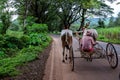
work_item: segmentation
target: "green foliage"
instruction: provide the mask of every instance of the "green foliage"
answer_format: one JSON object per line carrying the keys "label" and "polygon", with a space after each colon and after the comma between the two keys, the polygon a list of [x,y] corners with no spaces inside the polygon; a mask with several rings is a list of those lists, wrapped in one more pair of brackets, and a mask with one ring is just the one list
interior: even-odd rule
{"label": "green foliage", "polygon": [[42,51],[42,47],[38,46],[36,46],[36,47],[31,45],[27,48],[23,48],[20,52],[20,54],[26,54],[27,52],[27,54],[31,53],[36,54],[40,51],[41,52]]}
{"label": "green foliage", "polygon": [[7,57],[7,55],[2,51],[0,51],[0,60]]}
{"label": "green foliage", "polygon": [[109,26],[110,27],[114,27],[115,25],[114,21],[114,17],[112,16],[109,21],[108,27]]}
{"label": "green foliage", "polygon": [[23,47],[23,43],[20,39],[15,37],[7,36],[6,38],[5,36],[6,44],[5,43],[6,47],[16,49],[17,48],[22,49]]}
{"label": "green foliage", "polygon": [[92,8],[96,8],[100,7],[100,2],[97,0],[83,0],[85,1],[81,1],[82,7],[87,9]]}
{"label": "green foliage", "polygon": [[98,24],[99,26],[97,27],[104,28],[105,28],[105,24],[103,20],[101,19],[99,19]]}
{"label": "green foliage", "polygon": [[[19,71],[15,69],[18,66],[33,60],[37,58],[39,52],[40,52],[47,46],[48,46],[51,40],[51,38],[46,34],[48,30],[48,26],[45,24],[34,24],[34,22],[41,23],[52,23],[53,19],[56,20],[59,17],[53,18],[55,14],[51,13],[56,10],[51,6],[48,5],[52,3],[42,0],[41,2],[37,0],[36,1],[30,0],[21,0],[9,1],[9,3],[8,4],[8,0],[0,0],[0,32],[2,35],[0,34],[0,78],[2,77],[9,76],[13,76],[19,74]],[[11,24],[11,16],[15,14],[16,13],[13,13],[8,9],[12,7],[12,8],[16,7],[18,13],[16,14],[19,14],[19,18],[21,22],[23,24],[22,26],[19,22],[16,24]],[[24,30],[28,33],[26,34],[23,33],[25,32],[19,32],[19,29]],[[13,3],[17,2],[16,3],[16,4]],[[47,15],[49,14],[50,16]],[[32,15],[33,17],[30,16]],[[42,5],[41,3],[42,1]],[[50,20],[51,22],[49,22]],[[49,12],[46,12],[47,11]]]}
{"label": "green foliage", "polygon": [[19,39],[15,37],[11,37],[7,35],[3,36],[0,37],[1,38],[0,41],[0,51],[2,51],[7,55],[11,56],[15,54],[16,50],[23,48],[23,42]]}
{"label": "green foliage", "polygon": [[120,26],[120,13],[119,11],[118,16],[116,19],[114,24],[116,25],[114,26]]}
{"label": "green foliage", "polygon": [[120,40],[119,42],[120,38],[119,35],[120,37],[120,31],[119,33],[120,29],[119,27],[115,27],[113,28],[102,28],[97,30],[99,34],[99,36],[98,40],[102,40],[102,41],[116,43],[120,43]]}
{"label": "green foliage", "polygon": [[40,35],[39,33],[39,38],[44,42],[51,41],[48,39],[50,39],[48,35],[43,33],[41,33]]}
{"label": "green foliage", "polygon": [[9,57],[11,57],[17,54],[15,53],[20,50],[16,49],[10,48],[3,48],[4,53]]}
{"label": "green foliage", "polygon": [[12,5],[8,5],[11,3],[8,3],[8,0],[3,0],[1,1],[0,2],[0,6],[1,4],[0,9],[0,20],[3,26],[0,28],[2,28],[1,33],[4,34],[5,34],[7,29],[8,29],[9,26],[10,28],[11,23],[11,19],[12,13],[8,8],[8,7],[12,7]]}
{"label": "green foliage", "polygon": [[37,46],[36,47],[34,46],[30,46],[27,48],[22,49],[15,57],[8,58],[1,60],[0,61],[0,76],[14,76],[20,73],[19,72],[19,71],[16,70],[16,67],[23,64],[24,63],[31,61],[37,58],[38,53],[40,53],[46,45],[47,46],[48,46],[49,43],[47,43],[49,42],[45,43],[45,46],[41,47]]}
{"label": "green foliage", "polygon": [[0,34],[0,48],[1,46],[2,45],[4,40],[4,36]]}
{"label": "green foliage", "polygon": [[9,26],[10,28],[11,21],[10,20],[10,16],[11,16],[8,12],[4,12],[0,17],[3,25],[1,33],[4,34],[5,34],[7,29],[8,29]]}
{"label": "green foliage", "polygon": [[[50,40],[47,34],[45,34],[47,30],[47,29],[46,25],[45,27],[41,27],[39,29],[39,24],[38,26],[34,28],[35,27],[31,26],[35,29],[32,29],[32,32],[28,35],[23,35],[23,32],[19,32],[15,31],[7,30],[7,34],[3,36],[4,35],[0,35],[0,50],[4,52],[6,54],[10,56],[15,55],[17,49],[19,51],[21,49],[25,47],[28,47],[30,45],[39,46],[39,45],[43,46],[47,44],[47,43],[44,42],[49,42]],[[40,33],[38,32],[34,33],[34,31],[39,31],[40,29],[41,32]],[[43,26],[45,24],[41,25]],[[45,31],[42,31],[43,29]],[[39,30],[37,30],[38,28]]]}
{"label": "green foliage", "polygon": [[23,36],[23,32],[21,31],[13,31],[8,29],[6,33],[6,35],[8,35],[14,37],[19,38]]}
{"label": "green foliage", "polygon": [[9,28],[10,30],[15,31],[20,31],[21,28],[20,27],[19,21],[18,20],[14,20],[13,22],[12,20],[11,26]]}
{"label": "green foliage", "polygon": [[[48,30],[52,31],[50,32],[57,31],[61,31],[62,27],[67,25],[67,26],[72,24],[73,23],[77,20],[81,20],[82,15],[86,20],[86,16],[87,17],[91,15],[104,16],[108,16],[108,13],[110,16],[113,12],[111,11],[114,10],[103,1],[105,0],[25,0],[27,1],[21,0],[15,0],[17,9],[18,14],[20,14],[19,17],[20,20],[23,25],[22,25],[24,30],[26,31],[26,29],[28,25],[31,26],[34,22],[37,23],[44,23],[48,25]],[[82,12],[84,8],[86,10],[84,15],[83,16]],[[81,15],[78,15],[79,14]]]}
{"label": "green foliage", "polygon": [[78,30],[80,25],[78,24],[75,24],[71,25],[70,29],[74,32],[77,30]]}
{"label": "green foliage", "polygon": [[36,46],[40,45],[44,45],[45,42],[48,42],[52,40],[50,38],[47,34],[43,33],[38,34],[36,33],[32,33],[28,35],[30,36],[29,42],[30,40],[29,44],[32,45]]}
{"label": "green foliage", "polygon": [[44,33],[48,31],[48,26],[45,24],[33,24],[32,26],[28,26],[27,29],[27,31],[26,31],[28,34],[33,33]]}
{"label": "green foliage", "polygon": [[[39,37],[42,42],[41,45],[44,47],[50,43],[52,39],[46,34],[39,34]],[[44,43],[44,44],[43,45],[43,43]]]}
{"label": "green foliage", "polygon": [[28,47],[30,44],[30,36],[26,35],[24,35],[19,39],[23,42],[24,46],[24,47]]}
{"label": "green foliage", "polygon": [[48,25],[48,31],[51,32],[56,31],[60,31],[62,26],[61,27],[61,22],[58,16],[56,14],[55,16],[51,18],[49,22],[45,23]]}
{"label": "green foliage", "polygon": [[[44,26],[42,25],[37,24],[37,25],[32,26],[33,29],[30,28],[30,31],[28,35],[26,35],[21,32],[19,32],[8,30],[6,35],[0,35],[0,77],[10,76],[14,76],[19,74],[20,73],[17,69],[16,71],[16,67],[23,64],[33,60],[37,58],[38,54],[43,51],[45,47],[48,46],[52,39],[51,39],[46,32],[47,31],[47,27],[48,26],[44,25],[46,27],[42,27]],[[20,34],[22,35],[19,35]]]}
{"label": "green foliage", "polygon": [[0,22],[0,33],[2,33],[3,24]]}
{"label": "green foliage", "polygon": [[37,19],[36,18],[32,16],[28,16],[26,19],[26,25],[29,26],[33,26],[31,25],[35,24],[35,22]]}
{"label": "green foliage", "polygon": [[42,43],[41,39],[40,39],[38,34],[36,33],[32,33],[28,36],[30,36],[30,44],[36,46],[41,45],[39,44],[43,44]]}
{"label": "green foliage", "polygon": [[17,50],[18,52],[20,48],[21,50],[24,46],[25,48],[25,45],[23,41],[21,40],[20,39],[20,38],[15,37],[8,35],[3,35],[5,36],[1,35],[0,36],[0,51],[2,51],[7,55],[11,56],[15,54]]}

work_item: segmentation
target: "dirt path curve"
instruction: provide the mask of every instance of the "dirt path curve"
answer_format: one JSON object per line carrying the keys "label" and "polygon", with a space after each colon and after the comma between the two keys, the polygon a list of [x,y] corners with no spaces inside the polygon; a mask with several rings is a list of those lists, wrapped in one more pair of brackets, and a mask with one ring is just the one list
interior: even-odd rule
{"label": "dirt path curve", "polygon": [[[46,66],[45,75],[43,79],[44,80],[119,80],[118,77],[118,75],[120,71],[120,65],[119,63],[118,68],[114,69],[114,70],[110,68],[110,65],[109,65],[107,60],[105,59],[98,59],[94,60],[91,62],[87,61],[84,59],[75,59],[75,67],[75,71],[72,72],[69,64],[67,63],[62,63],[62,50],[60,38],[58,35],[58,37],[54,36],[53,38],[54,42],[53,40],[52,50],[50,51],[50,55],[47,62]],[[74,56],[77,57],[75,56],[80,56],[80,53],[79,52],[75,52],[75,49],[77,49],[79,45],[78,44],[77,40],[75,38],[73,44]],[[105,47],[104,44],[103,46]],[[100,44],[102,44],[101,42]]]}

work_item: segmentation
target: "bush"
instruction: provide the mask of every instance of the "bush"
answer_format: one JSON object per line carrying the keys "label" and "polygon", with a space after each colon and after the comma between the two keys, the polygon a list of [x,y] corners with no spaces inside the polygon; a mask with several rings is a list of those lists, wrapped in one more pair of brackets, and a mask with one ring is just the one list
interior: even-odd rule
{"label": "bush", "polygon": [[2,51],[0,51],[0,60],[7,57],[7,55]]}
{"label": "bush", "polygon": [[46,34],[39,34],[39,39],[40,37],[41,41],[45,43],[46,42],[48,42],[48,44],[51,40],[50,36],[49,36]]}
{"label": "bush", "polygon": [[[7,31],[7,35],[2,36],[1,34],[0,37],[0,60],[1,58],[0,63],[0,77],[11,76],[13,76],[19,74],[19,71],[16,70],[16,67],[22,64],[33,60],[37,58],[38,54],[39,53],[47,46],[48,46],[51,40],[51,39],[46,33],[48,29],[47,25],[45,24],[33,24],[32,26],[28,26],[26,30],[28,31],[27,35],[24,35],[23,32],[18,32],[9,30]],[[16,55],[13,55],[14,54]],[[9,55],[11,56],[8,56]]]}
{"label": "bush", "polygon": [[11,48],[16,49],[17,48],[22,49],[24,45],[24,44],[20,39],[15,37],[7,36],[6,38],[5,36],[6,43],[7,44],[5,44],[7,48]]}
{"label": "bush", "polygon": [[32,33],[28,36],[30,36],[30,45],[38,46],[38,45],[42,44],[42,43],[41,39],[40,39],[38,34],[36,33]]}
{"label": "bush", "polygon": [[6,33],[6,35],[12,36],[18,38],[19,38],[23,36],[23,32],[19,31],[13,31],[8,29]]}
{"label": "bush", "polygon": [[2,48],[4,43],[5,43],[4,36],[0,34],[0,48]]}
{"label": "bush", "polygon": [[5,48],[4,51],[6,55],[10,57],[16,55],[17,51],[20,51],[17,49],[9,48]]}
{"label": "bush", "polygon": [[29,48],[25,48],[20,51],[15,57],[8,58],[0,60],[0,77],[3,76],[1,77],[10,76],[14,76],[19,74],[19,71],[16,70],[16,67],[23,64],[24,63],[31,61],[37,58],[38,53],[42,51],[42,50],[43,49],[38,46],[36,47],[32,46],[27,47]]}
{"label": "bush", "polygon": [[24,47],[24,43],[18,38],[7,35],[3,35],[5,36],[0,36],[0,51],[2,51],[7,55],[12,56],[13,55],[18,51],[20,50],[18,49],[22,49]]}
{"label": "bush", "polygon": [[28,26],[26,27],[27,29],[26,28],[27,32],[26,30],[27,34],[34,33],[44,33],[48,31],[48,26],[45,24],[33,24],[32,26]]}
{"label": "bush", "polygon": [[30,37],[28,35],[24,35],[19,39],[23,42],[24,46],[24,47],[28,47],[30,44]]}

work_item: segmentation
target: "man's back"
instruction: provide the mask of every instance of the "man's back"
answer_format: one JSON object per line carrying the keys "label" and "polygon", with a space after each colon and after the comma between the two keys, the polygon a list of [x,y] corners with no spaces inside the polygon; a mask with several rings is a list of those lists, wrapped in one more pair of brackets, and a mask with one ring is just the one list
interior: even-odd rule
{"label": "man's back", "polygon": [[93,44],[95,44],[93,38],[90,36],[83,36],[81,42],[81,48],[84,52],[84,50],[87,51],[91,51],[93,48]]}

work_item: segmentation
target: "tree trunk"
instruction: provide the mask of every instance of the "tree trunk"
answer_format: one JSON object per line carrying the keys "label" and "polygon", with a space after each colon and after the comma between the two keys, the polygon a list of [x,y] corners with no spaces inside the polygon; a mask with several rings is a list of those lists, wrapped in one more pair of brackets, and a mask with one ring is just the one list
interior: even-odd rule
{"label": "tree trunk", "polygon": [[85,16],[87,9],[83,9],[82,12],[82,17],[81,15],[82,19],[81,17],[81,22],[79,30],[80,31],[83,26],[84,28],[85,20]]}
{"label": "tree trunk", "polygon": [[39,17],[38,10],[38,0],[35,0],[35,15],[38,19],[37,18],[36,23],[39,23],[39,20],[38,15]]}

